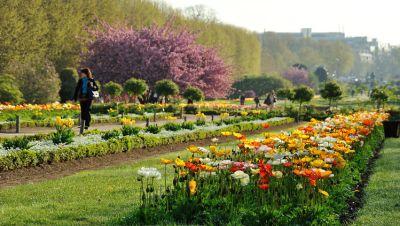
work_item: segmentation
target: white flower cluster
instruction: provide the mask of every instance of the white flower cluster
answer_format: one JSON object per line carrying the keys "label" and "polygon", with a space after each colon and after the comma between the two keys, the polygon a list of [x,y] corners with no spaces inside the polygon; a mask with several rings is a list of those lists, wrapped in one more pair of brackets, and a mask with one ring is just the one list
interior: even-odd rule
{"label": "white flower cluster", "polygon": [[159,169],[154,168],[150,167],[152,168],[141,167],[137,172],[140,177],[149,178],[158,179],[156,180],[161,179],[161,173],[157,170]]}

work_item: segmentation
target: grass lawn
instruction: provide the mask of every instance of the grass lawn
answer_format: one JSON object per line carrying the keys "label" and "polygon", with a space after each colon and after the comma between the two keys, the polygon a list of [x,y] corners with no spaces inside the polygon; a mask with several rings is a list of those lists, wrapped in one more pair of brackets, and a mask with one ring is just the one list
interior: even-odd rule
{"label": "grass lawn", "polygon": [[391,138],[386,140],[384,149],[382,150],[381,157],[377,160],[373,174],[370,178],[370,181],[366,189],[366,202],[364,206],[360,211],[354,225],[366,226],[367,225],[400,225],[400,147],[400,139]]}
{"label": "grass lawn", "polygon": [[[179,151],[160,156],[149,158],[138,162],[91,171],[84,171],[64,178],[0,189],[0,225],[100,225],[109,224],[122,217],[127,215],[138,201],[140,184],[136,180],[136,172],[142,166],[159,168],[162,173],[164,173],[163,167],[159,163],[160,157],[174,159],[179,155],[183,158],[191,153],[184,151]],[[168,178],[166,182],[171,182],[173,178]],[[164,180],[157,182],[163,184]],[[172,166],[168,168],[172,171]]]}

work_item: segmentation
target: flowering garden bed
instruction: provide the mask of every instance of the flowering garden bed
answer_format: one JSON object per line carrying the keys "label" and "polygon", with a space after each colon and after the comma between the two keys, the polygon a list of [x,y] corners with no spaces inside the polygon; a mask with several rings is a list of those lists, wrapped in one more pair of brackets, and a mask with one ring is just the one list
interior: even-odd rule
{"label": "flowering garden bed", "polygon": [[[263,139],[247,139],[242,135],[226,129],[222,134],[235,136],[239,141],[235,147],[212,145],[208,148],[189,146],[187,150],[193,153],[190,159],[177,158],[174,160],[162,159],[160,163],[165,164],[165,170],[161,173],[153,168],[143,168],[138,171],[138,180],[141,184],[140,205],[132,214],[121,220],[120,224],[170,224],[179,223],[186,224],[223,225],[227,224],[238,225],[340,225],[340,219],[348,210],[348,200],[355,197],[358,190],[354,187],[361,179],[361,174],[366,171],[369,159],[373,156],[374,150],[379,147],[384,138],[382,122],[388,118],[387,114],[363,112],[347,116],[336,116],[323,121],[312,120],[309,124],[290,133],[284,133],[277,135],[265,134]],[[172,171],[174,175],[172,185],[166,181],[158,182],[162,175]]]}
{"label": "flowering garden bed", "polygon": [[[181,124],[179,131],[169,131],[160,127],[149,127],[146,131],[127,126],[121,129],[103,132],[99,131],[90,131],[83,136],[71,137],[69,128],[73,125],[72,120],[68,120],[60,119],[58,132],[46,135],[42,135],[13,139],[4,139],[0,145],[0,171],[12,170],[17,168],[34,166],[42,164],[52,164],[50,163],[95,156],[100,156],[114,153],[130,151],[141,148],[145,148],[197,140],[217,136],[224,130],[241,131],[252,131],[261,129],[266,123],[269,125],[280,125],[293,122],[292,118],[274,118],[263,120],[258,120],[255,118],[238,118],[236,119],[227,119],[212,123],[205,123],[204,125],[198,126],[192,124],[188,129],[183,129]],[[123,135],[123,133],[130,133],[130,135]],[[188,126],[189,122],[184,125]]]}

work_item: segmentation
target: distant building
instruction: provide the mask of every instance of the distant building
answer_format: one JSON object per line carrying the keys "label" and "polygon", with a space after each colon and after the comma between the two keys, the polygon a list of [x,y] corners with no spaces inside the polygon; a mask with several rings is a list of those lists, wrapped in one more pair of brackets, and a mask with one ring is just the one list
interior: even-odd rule
{"label": "distant building", "polygon": [[369,42],[367,37],[346,37],[344,32],[317,32],[313,33],[311,28],[302,28],[299,33],[295,32],[276,32],[275,34],[282,37],[291,38],[309,38],[314,40],[333,41],[339,41],[343,42],[352,47],[355,52],[358,53],[361,61],[367,63],[373,63],[374,59],[373,60],[374,53],[379,47],[377,39],[373,39]]}

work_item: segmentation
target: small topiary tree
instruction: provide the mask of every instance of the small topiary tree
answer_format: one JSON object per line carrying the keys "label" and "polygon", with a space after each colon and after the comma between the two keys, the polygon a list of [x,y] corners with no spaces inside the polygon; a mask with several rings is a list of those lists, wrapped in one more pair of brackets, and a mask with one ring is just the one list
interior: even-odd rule
{"label": "small topiary tree", "polygon": [[124,91],[134,98],[134,102],[136,102],[136,98],[141,96],[142,95],[148,90],[148,86],[144,80],[140,79],[131,78],[126,81],[124,85]]}
{"label": "small topiary tree", "polygon": [[179,93],[179,89],[178,85],[171,80],[165,79],[163,80],[157,81],[155,85],[155,90],[157,94],[161,97],[165,97],[165,98],[167,102],[168,97],[171,96],[177,95]]}
{"label": "small topiary tree", "polygon": [[388,100],[389,96],[388,92],[387,91],[384,87],[379,87],[381,88],[374,88],[371,93],[370,95],[370,99],[374,102],[375,102],[378,110],[380,109],[381,105],[384,107],[384,103]]}
{"label": "small topiary tree", "polygon": [[183,94],[183,96],[186,100],[187,98],[188,104],[194,103],[192,102],[194,101],[200,101],[204,99],[204,95],[203,91],[196,87],[189,86],[185,91]]}
{"label": "small topiary tree", "polygon": [[314,91],[309,87],[305,86],[301,86],[299,87],[298,87],[293,90],[293,95],[290,99],[295,102],[298,102],[299,104],[299,108],[297,120],[300,121],[301,109],[303,103],[308,102],[312,99],[314,95]]}
{"label": "small topiary tree", "polygon": [[8,102],[13,104],[17,104],[21,103],[24,99],[23,100],[23,95],[19,88],[16,84],[15,78],[11,75],[3,74],[4,75],[0,75],[0,103],[3,102]]}
{"label": "small topiary tree", "polygon": [[292,90],[288,88],[282,88],[277,90],[277,96],[279,99],[283,99],[285,100],[284,104],[286,108],[286,100],[291,99],[292,99],[293,95],[294,95],[293,90]]}
{"label": "small topiary tree", "polygon": [[78,79],[78,74],[76,70],[77,69],[69,68],[65,68],[60,72],[59,77],[61,81],[61,87],[59,93],[62,104],[69,100],[72,100],[73,98],[75,87],[77,83]]}
{"label": "small topiary tree", "polygon": [[341,99],[342,91],[339,85],[334,81],[330,81],[326,83],[325,83],[324,87],[320,90],[322,98],[330,100],[329,101],[329,107],[331,107],[332,101],[335,101]]}
{"label": "small topiary tree", "polygon": [[120,96],[123,90],[123,88],[120,84],[110,81],[104,85],[104,92],[112,98],[110,99],[114,99],[116,96]]}

